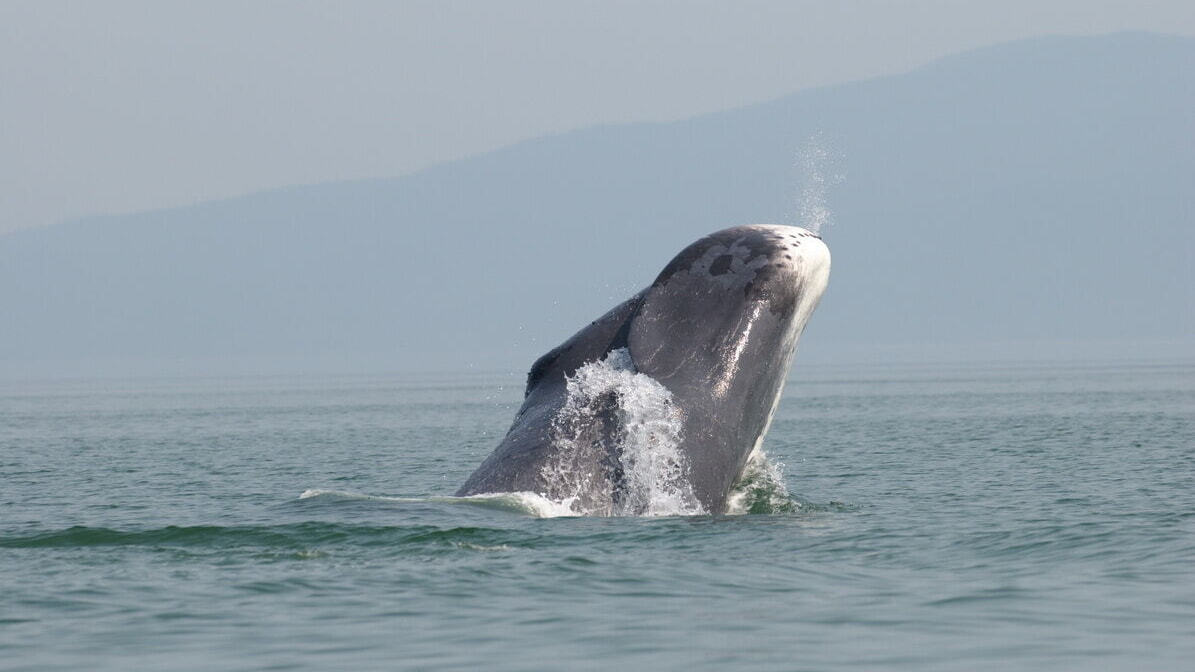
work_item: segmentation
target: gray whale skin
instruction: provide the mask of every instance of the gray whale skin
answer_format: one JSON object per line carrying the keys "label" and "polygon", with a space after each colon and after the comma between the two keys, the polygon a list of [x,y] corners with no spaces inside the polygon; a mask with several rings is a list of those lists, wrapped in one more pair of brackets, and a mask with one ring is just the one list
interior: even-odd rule
{"label": "gray whale skin", "polygon": [[[528,375],[524,402],[504,439],[458,490],[458,496],[492,493],[533,492],[557,501],[572,497],[585,512],[610,513],[617,510],[622,491],[616,402],[608,400],[592,414],[593,425],[582,429],[581,440],[561,441],[559,423],[553,422],[568,401],[568,382],[584,364],[605,359],[614,350],[626,348],[634,371],[648,375],[668,390],[680,422],[679,451],[683,456],[691,493],[706,513],[724,513],[731,489],[742,474],[752,452],[760,447],[777,405],[800,335],[827,285],[830,267],[830,253],[818,235],[794,226],[750,225],[717,231],[687,246],[667,265],[650,286],[619,305],[537,360]],[[566,485],[546,465],[564,450],[577,451],[569,460],[570,469],[585,471]]]}

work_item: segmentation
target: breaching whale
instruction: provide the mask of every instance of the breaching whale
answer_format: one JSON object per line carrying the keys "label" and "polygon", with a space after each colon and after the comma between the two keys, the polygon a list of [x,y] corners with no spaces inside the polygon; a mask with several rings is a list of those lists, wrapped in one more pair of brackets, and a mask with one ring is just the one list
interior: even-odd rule
{"label": "breaching whale", "polygon": [[760,448],[780,398],[798,340],[828,283],[831,254],[818,235],[795,226],[751,225],[720,230],[689,245],[670,261],[653,283],[538,359],[529,370],[523,403],[504,439],[457,491],[458,496],[494,493],[530,492],[567,505],[578,514],[603,515],[652,513],[662,497],[671,501],[665,511],[721,514],[752,453]]}

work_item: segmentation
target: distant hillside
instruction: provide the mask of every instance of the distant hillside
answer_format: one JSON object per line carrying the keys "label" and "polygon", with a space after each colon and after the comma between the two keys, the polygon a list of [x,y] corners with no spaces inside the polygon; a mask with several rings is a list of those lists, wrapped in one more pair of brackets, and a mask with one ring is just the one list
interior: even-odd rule
{"label": "distant hillside", "polygon": [[365,370],[417,368],[525,368],[534,357],[652,279],[674,252],[704,233],[737,223],[795,221],[800,172],[795,154],[811,135],[820,134],[847,178],[828,193],[835,223],[824,234],[835,258],[830,287],[802,345],[802,359],[883,358],[887,352],[964,353],[1009,347],[1030,357],[1046,346],[1079,352],[1195,352],[1195,39],[1119,33],[1097,38],[1051,38],[1013,43],[946,58],[909,74],[802,92],[773,102],[673,123],[606,126],[536,140],[400,178],[298,187],[172,210],[88,219],[0,236],[0,373]]}

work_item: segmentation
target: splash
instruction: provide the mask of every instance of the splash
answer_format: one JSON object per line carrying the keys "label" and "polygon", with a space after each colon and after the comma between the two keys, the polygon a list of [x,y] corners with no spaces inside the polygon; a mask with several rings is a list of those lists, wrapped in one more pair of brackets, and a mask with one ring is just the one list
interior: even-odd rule
{"label": "splash", "polygon": [[[637,371],[627,349],[612,350],[603,360],[583,364],[566,382],[566,399],[552,421],[550,431],[553,454],[540,471],[544,488],[539,492],[486,493],[461,497],[388,497],[332,490],[307,489],[298,496],[302,500],[367,500],[397,503],[426,503],[461,504],[512,511],[543,518],[577,516],[689,516],[707,513],[692,491],[687,458],[682,451],[682,415],[669,390],[653,378]],[[801,510],[802,504],[790,496],[784,485],[781,465],[770,461],[762,451],[754,450],[728,498],[727,514],[789,513]]]}
{"label": "splash", "polygon": [[[326,489],[307,489],[298,496],[300,500],[347,501],[370,501],[397,504],[415,504],[428,503],[471,506],[506,511],[539,518],[573,517],[585,515],[642,515],[646,516],[701,515],[706,513],[692,495],[679,454],[664,450],[662,455],[636,455],[631,461],[634,465],[629,471],[638,483],[629,489],[636,493],[635,502],[625,501],[621,507],[598,510],[584,508],[581,504],[582,498],[576,495],[559,500],[534,492],[489,493],[466,496],[423,496],[417,497],[385,496]],[[727,502],[727,515],[762,514],[788,514],[820,508],[791,496],[784,484],[782,464],[772,461],[763,451],[751,453],[743,473],[730,492]],[[639,433],[630,443],[637,446],[659,445],[658,438],[645,438]],[[831,507],[843,505],[832,502]]]}
{"label": "splash", "polygon": [[629,352],[624,348],[611,351],[604,360],[584,364],[567,382],[567,399],[552,424],[556,456],[545,465],[542,474],[551,492],[546,495],[565,504],[581,515],[625,515],[648,516],[697,515],[705,512],[694,495],[688,477],[688,464],[681,450],[681,414],[667,388],[649,376],[635,371]]}
{"label": "splash", "polygon": [[828,205],[827,194],[829,187],[839,184],[845,179],[845,175],[835,167],[839,157],[829,149],[821,133],[817,133],[809,137],[798,150],[796,163],[800,176],[800,187],[798,201],[798,224],[819,236],[833,223],[831,210]]}
{"label": "splash", "polygon": [[784,483],[782,465],[769,459],[762,450],[756,450],[749,456],[747,464],[741,477],[733,487],[727,501],[727,513],[731,515],[794,513],[801,509],[801,503],[790,495]]}

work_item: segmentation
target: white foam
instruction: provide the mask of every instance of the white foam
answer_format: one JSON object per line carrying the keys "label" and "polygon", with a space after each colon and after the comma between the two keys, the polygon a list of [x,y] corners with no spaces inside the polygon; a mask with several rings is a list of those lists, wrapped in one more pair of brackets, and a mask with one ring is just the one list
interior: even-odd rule
{"label": "white foam", "polygon": [[430,501],[434,498],[404,497],[397,497],[374,495],[345,491],[320,489],[308,489],[299,494],[299,499],[307,499],[321,497],[336,499],[392,502],[401,503],[408,503]]}
{"label": "white foam", "polygon": [[479,494],[464,497],[446,496],[416,497],[398,497],[374,495],[344,491],[320,489],[306,489],[299,495],[299,499],[308,499],[322,497],[341,499],[398,503],[432,503],[478,505],[488,508],[494,508],[510,510],[540,518],[566,517],[579,515],[571,509],[570,502],[555,502],[538,494],[530,492],[496,493]]}
{"label": "white foam", "polygon": [[327,496],[351,499],[369,499],[373,498],[372,496],[342,491],[319,489],[306,489],[299,495],[299,499],[307,499],[317,497]]}
{"label": "white foam", "polygon": [[529,492],[509,492],[507,493],[486,493],[460,497],[445,497],[429,498],[429,501],[448,503],[456,503],[473,504],[496,508],[511,510],[539,518],[573,517],[579,515],[571,506],[571,501],[557,502],[537,493]]}
{"label": "white foam", "polygon": [[750,455],[742,475],[729,494],[727,501],[726,514],[731,515],[739,515],[751,513],[753,509],[774,513],[786,512],[800,507],[799,503],[790,496],[784,483],[782,465],[768,459],[767,455],[757,447]]}
{"label": "white foam", "polygon": [[[656,380],[635,370],[629,352],[622,348],[611,351],[605,359],[582,365],[566,382],[567,399],[553,422],[555,456],[545,465],[542,475],[561,504],[567,503],[575,515],[631,515],[654,516],[694,515],[705,513],[693,493],[688,477],[688,463],[680,449],[682,424],[680,411],[673,402],[671,393]],[[617,427],[612,445],[598,444],[609,437],[594,434],[593,428],[602,424],[602,414],[611,414]],[[612,473],[595,473],[593,465],[609,462],[609,455],[613,455],[621,469],[621,480],[616,484]],[[619,491],[608,499],[592,497],[595,491],[613,492],[616,485]],[[596,489],[592,482],[595,477],[609,482]]]}

